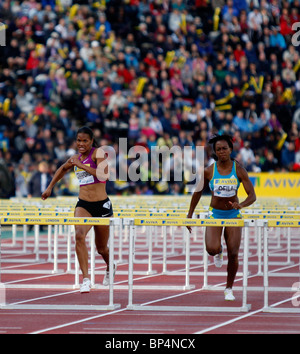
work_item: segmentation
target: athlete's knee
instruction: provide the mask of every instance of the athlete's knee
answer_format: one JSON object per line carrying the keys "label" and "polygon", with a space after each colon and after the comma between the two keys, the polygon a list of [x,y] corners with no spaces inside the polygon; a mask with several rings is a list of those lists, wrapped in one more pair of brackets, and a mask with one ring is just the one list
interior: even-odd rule
{"label": "athlete's knee", "polygon": [[109,251],[108,247],[104,247],[98,246],[97,249],[98,254],[102,256],[105,255],[106,255],[110,252]]}
{"label": "athlete's knee", "polygon": [[207,253],[211,256],[214,256],[220,253],[221,251],[221,247],[212,246],[208,246],[207,244],[206,249]]}
{"label": "athlete's knee", "polygon": [[80,243],[85,242],[85,239],[86,235],[84,231],[85,230],[83,230],[79,228],[80,229],[76,229],[75,234],[75,239],[77,244]]}
{"label": "athlete's knee", "polygon": [[234,261],[238,260],[239,252],[239,250],[238,249],[234,249],[232,250],[228,250],[228,261]]}

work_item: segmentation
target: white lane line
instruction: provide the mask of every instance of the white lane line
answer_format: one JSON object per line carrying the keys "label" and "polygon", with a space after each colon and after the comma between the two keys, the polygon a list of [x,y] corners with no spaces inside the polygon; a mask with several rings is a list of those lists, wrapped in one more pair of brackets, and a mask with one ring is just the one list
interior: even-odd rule
{"label": "white lane line", "polygon": [[195,334],[203,334],[212,331],[221,327],[223,327],[235,322],[241,320],[245,318],[250,317],[262,311],[264,309],[262,308],[253,312],[251,312],[239,317],[216,325],[205,329],[194,333]]}
{"label": "white lane line", "polygon": [[[258,313],[262,312],[264,309],[265,308],[261,308],[261,309],[251,312],[233,319],[216,325],[205,329],[194,333],[195,334],[203,334],[214,330],[219,328],[224,327],[233,323],[239,321],[257,314]],[[286,302],[291,301],[296,298],[295,297],[294,295],[293,297],[283,300],[274,304],[270,305],[270,307],[275,307],[280,305]]]}
{"label": "white lane line", "polygon": [[107,316],[126,311],[127,309],[125,308],[123,309],[117,310],[112,312],[94,316],[71,322],[64,324],[47,328],[33,332],[29,333],[30,334],[38,334],[48,332],[54,330],[59,329],[70,326],[78,324],[92,320]]}

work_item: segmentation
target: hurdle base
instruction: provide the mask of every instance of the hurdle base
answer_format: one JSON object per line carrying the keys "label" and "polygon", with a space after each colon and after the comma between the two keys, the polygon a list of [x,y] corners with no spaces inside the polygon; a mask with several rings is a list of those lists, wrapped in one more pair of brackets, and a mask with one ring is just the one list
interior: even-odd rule
{"label": "hurdle base", "polygon": [[272,307],[268,306],[270,307],[265,307],[263,308],[263,312],[270,313],[296,313],[300,314],[300,308],[288,308]]}
{"label": "hurdle base", "polygon": [[120,308],[121,306],[120,304],[106,305],[65,305],[35,304],[37,305],[31,304],[11,304],[13,305],[8,304],[6,305],[0,305],[0,311],[3,310],[21,310],[19,309],[26,310],[68,310],[75,311],[73,310],[84,311],[90,311],[88,310],[97,311],[110,311],[115,310]]}
{"label": "hurdle base", "polygon": [[160,306],[136,305],[132,304],[134,305],[127,305],[126,309],[130,310],[139,311],[158,311],[185,312],[247,312],[251,309],[251,305],[248,305],[240,307],[215,307],[207,306],[209,307],[187,306]]}
{"label": "hurdle base", "polygon": [[184,287],[183,285],[183,290],[192,290],[196,288],[196,286],[194,285],[185,285]]}

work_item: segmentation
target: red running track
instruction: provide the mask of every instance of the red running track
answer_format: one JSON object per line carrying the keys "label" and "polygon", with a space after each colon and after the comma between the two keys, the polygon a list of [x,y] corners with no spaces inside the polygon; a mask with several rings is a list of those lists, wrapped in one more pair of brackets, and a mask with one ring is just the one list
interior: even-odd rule
{"label": "red running track", "polygon": [[[204,333],[213,334],[222,333],[229,334],[300,334],[300,314],[268,313],[263,312],[263,290],[250,290],[263,286],[263,276],[257,274],[257,246],[252,234],[250,245],[250,267],[248,301],[252,309],[245,313],[236,312],[230,313],[218,312],[180,312],[148,311],[144,310],[132,311],[126,308],[128,301],[127,280],[128,267],[125,244],[123,261],[119,264],[115,280],[114,303],[120,304],[120,308],[111,311],[97,310],[76,310],[76,305],[91,305],[108,304],[109,295],[108,290],[103,287],[93,290],[88,294],[80,294],[78,289],[71,289],[74,282],[74,274],[66,274],[64,237],[60,238],[59,270],[63,273],[51,274],[54,264],[47,262],[47,254],[43,250],[41,237],[40,259],[37,263],[33,249],[33,240],[29,238],[27,254],[21,252],[23,246],[20,240],[13,247],[8,240],[2,240],[1,269],[1,283],[5,285],[6,304],[74,305],[74,309],[0,309],[0,334],[26,334],[33,333],[64,334],[163,334],[167,335]],[[143,252],[147,252],[143,239],[137,241],[136,246],[138,250],[135,258],[140,261],[145,260],[145,264],[135,264],[134,285],[145,286],[155,286],[154,290],[134,290],[134,304],[172,306],[211,306],[215,307],[232,306],[242,306],[242,292],[235,289],[236,302],[224,302],[223,292],[218,290],[203,290],[203,276],[192,273],[202,271],[202,241],[192,239],[191,274],[190,283],[196,287],[190,290],[158,290],[159,286],[176,286],[185,284],[184,259],[180,249],[180,235],[178,243],[175,248],[177,254],[168,256],[168,272],[181,270],[183,275],[163,275],[162,272],[160,240],[153,250],[155,252],[153,268],[157,274],[145,275],[148,268],[147,259]],[[292,289],[294,283],[299,281],[299,244],[296,233],[292,239],[291,264],[285,264],[286,241],[282,235],[278,249],[278,239],[271,240],[270,262],[269,266],[270,270],[284,273],[289,272],[297,276],[270,277],[270,286],[290,287],[291,291],[270,291],[269,304],[274,306],[287,307],[295,306],[291,299],[295,294]],[[96,284],[101,284],[105,268],[103,262],[97,256],[96,271]],[[209,284],[224,287],[226,275],[209,276]],[[217,271],[210,257],[209,271]],[[235,286],[242,286],[241,276],[237,276]],[[226,265],[222,266],[221,272],[226,272]],[[242,263],[238,271],[242,272]],[[242,250],[240,254],[242,260]]]}

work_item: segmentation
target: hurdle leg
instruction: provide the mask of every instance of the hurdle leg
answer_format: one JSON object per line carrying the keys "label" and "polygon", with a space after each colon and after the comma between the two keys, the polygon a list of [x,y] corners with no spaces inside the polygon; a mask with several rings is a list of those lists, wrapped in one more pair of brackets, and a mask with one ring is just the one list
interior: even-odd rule
{"label": "hurdle leg", "polygon": [[15,225],[12,225],[12,246],[15,246],[16,244],[17,227],[17,225],[13,224]]}
{"label": "hurdle leg", "polygon": [[133,305],[133,268],[134,248],[134,234],[135,234],[134,230],[135,226],[134,225],[133,220],[130,221],[129,230],[129,251],[128,280],[128,303],[127,307],[128,309],[132,309]]}
{"label": "hurdle leg", "polygon": [[91,279],[91,285],[94,286],[95,284],[95,235],[94,228],[91,228],[89,232],[90,240],[90,244],[91,260],[90,264],[91,270],[90,269]]}
{"label": "hurdle leg", "polygon": [[1,244],[2,240],[1,220],[1,218],[0,217],[0,308],[6,306],[6,288],[4,283],[1,283],[1,268],[2,250]]}
{"label": "hurdle leg", "polygon": [[149,245],[148,246],[148,270],[147,275],[150,275],[155,273],[152,268],[152,263],[153,245],[153,241],[152,232],[153,228],[152,226],[148,226],[147,228],[146,226],[146,236],[148,240]]}
{"label": "hurdle leg", "polygon": [[34,241],[35,239],[34,244],[35,242],[34,250],[36,254],[36,256],[35,260],[38,261],[39,261],[39,225],[34,225]]}
{"label": "hurdle leg", "polygon": [[71,225],[68,225],[67,236],[67,271],[68,273],[71,272]]}
{"label": "hurdle leg", "polygon": [[246,221],[245,224],[244,241],[244,245],[243,274],[243,285],[242,308],[246,311],[248,311],[251,307],[252,306],[247,304],[247,297],[248,277],[248,269],[249,245],[249,226],[250,226],[248,221]]}
{"label": "hurdle leg", "polygon": [[119,304],[114,304],[114,243],[115,231],[115,227],[120,225],[121,220],[117,219],[111,218],[109,222],[110,227],[109,230],[109,270],[110,268],[109,275],[109,304],[107,308],[109,310],[114,310],[119,308],[122,306]]}
{"label": "hurdle leg", "polygon": [[269,306],[268,305],[268,288],[269,284],[268,279],[268,237],[267,226],[265,226],[264,229],[264,236],[263,234],[264,242],[264,309],[265,311],[268,310]]}
{"label": "hurdle leg", "polygon": [[2,243],[1,245],[2,240],[2,236],[1,221],[1,217],[0,219],[0,309],[2,306],[6,306],[6,291],[5,284],[2,284],[1,281],[1,272],[2,266],[1,268],[2,251]]}
{"label": "hurdle leg", "polygon": [[48,240],[47,238],[48,246],[48,262],[51,262],[52,261],[51,248],[52,248],[51,245],[52,228],[52,226],[50,225],[48,225]]}
{"label": "hurdle leg", "polygon": [[169,227],[171,239],[171,254],[175,254],[175,243],[174,230],[174,226],[171,226]]}
{"label": "hurdle leg", "polygon": [[58,271],[58,225],[54,225],[54,248],[53,252],[54,256],[54,262],[53,273],[57,273]]}
{"label": "hurdle leg", "polygon": [[79,262],[77,256],[76,251],[74,252],[75,258],[75,279],[74,288],[78,288],[79,286]]}
{"label": "hurdle leg", "polygon": [[123,234],[122,236],[123,224],[122,219],[120,219],[119,230],[119,257],[118,262],[121,263],[123,262]]}
{"label": "hurdle leg", "polygon": [[287,228],[287,264],[291,264],[292,263],[291,260],[291,228],[289,228],[291,227]]}
{"label": "hurdle leg", "polygon": [[281,232],[280,228],[276,228],[277,245],[277,248],[280,249],[281,242],[280,238],[281,236]]}
{"label": "hurdle leg", "polygon": [[203,233],[203,264],[204,270],[203,285],[202,289],[207,289],[208,287],[208,254],[206,250],[205,237],[205,230]]}
{"label": "hurdle leg", "polygon": [[27,249],[27,231],[28,229],[27,224],[24,224],[23,227],[23,252],[26,253]]}
{"label": "hurdle leg", "polygon": [[189,232],[187,228],[184,229],[184,230],[186,245],[186,272],[185,285],[184,290],[189,290],[191,289],[190,282],[190,237]]}
{"label": "hurdle leg", "polygon": [[155,247],[158,247],[158,235],[157,226],[154,226],[153,229],[154,229],[155,237]]}
{"label": "hurdle leg", "polygon": [[113,291],[114,275],[113,277],[114,269],[114,233],[115,227],[114,220],[112,219],[110,220],[109,237],[109,306],[115,307],[114,306],[113,300],[114,301],[113,295]]}
{"label": "hurdle leg", "polygon": [[162,273],[165,274],[166,274],[167,270],[167,239],[166,226],[162,226],[163,245],[163,268]]}
{"label": "hurdle leg", "polygon": [[2,231],[1,220],[1,216],[0,219],[0,285],[1,283],[1,272],[2,266],[1,268],[2,253],[2,246],[1,248],[2,244]]}
{"label": "hurdle leg", "polygon": [[257,229],[258,233],[257,238],[258,256],[258,271],[257,275],[261,275],[263,274],[262,271],[262,227],[258,226]]}

